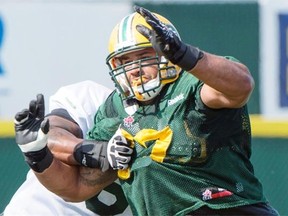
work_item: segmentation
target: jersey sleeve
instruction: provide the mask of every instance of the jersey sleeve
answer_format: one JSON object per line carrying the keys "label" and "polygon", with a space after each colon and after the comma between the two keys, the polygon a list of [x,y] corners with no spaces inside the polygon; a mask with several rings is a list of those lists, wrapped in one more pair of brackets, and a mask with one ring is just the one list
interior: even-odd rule
{"label": "jersey sleeve", "polygon": [[111,92],[111,90],[103,86],[92,81],[84,81],[65,86],[59,88],[57,92],[49,98],[49,112],[53,111],[52,110],[61,108],[66,110],[69,114],[78,124],[82,130],[84,135],[86,134],[89,128],[93,127],[94,123],[94,116],[97,111],[99,107],[106,99]]}
{"label": "jersey sleeve", "polygon": [[126,111],[119,112],[118,108],[122,106],[122,101],[119,96],[115,91],[111,94],[110,94],[106,101],[100,106],[95,116],[94,121],[94,125],[91,130],[90,129],[86,137],[88,139],[93,139],[98,140],[109,141],[111,138],[115,133],[119,127],[122,121],[124,115],[127,116],[127,113],[123,113]]}

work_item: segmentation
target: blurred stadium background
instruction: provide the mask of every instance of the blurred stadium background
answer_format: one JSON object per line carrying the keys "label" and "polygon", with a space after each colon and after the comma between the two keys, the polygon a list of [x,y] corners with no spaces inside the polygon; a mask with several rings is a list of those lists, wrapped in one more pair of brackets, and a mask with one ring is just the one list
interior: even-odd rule
{"label": "blurred stadium background", "polygon": [[281,215],[288,215],[288,209],[286,197],[288,189],[288,160],[286,155],[288,151],[288,59],[288,0],[173,0],[149,0],[145,1],[127,0],[18,0],[0,0],[0,154],[0,212],[2,212],[16,190],[24,180],[28,167],[24,162],[23,157],[15,143],[12,120],[15,113],[28,105],[29,101],[39,92],[45,93],[46,99],[61,86],[88,79],[94,80],[109,87],[114,88],[110,80],[105,63],[109,34],[113,27],[122,17],[131,12],[134,4],[141,5],[166,17],[176,26],[183,40],[188,43],[194,44],[204,50],[221,55],[232,55],[240,60],[248,66],[255,79],[256,87],[249,103],[249,108],[251,115],[253,139],[253,149],[252,160],[255,166],[255,172],[262,182],[266,196]]}

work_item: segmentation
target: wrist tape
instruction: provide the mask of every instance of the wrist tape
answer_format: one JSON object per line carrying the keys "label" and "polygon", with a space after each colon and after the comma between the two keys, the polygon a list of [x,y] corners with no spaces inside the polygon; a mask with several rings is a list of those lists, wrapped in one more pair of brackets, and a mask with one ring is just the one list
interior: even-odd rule
{"label": "wrist tape", "polygon": [[28,152],[24,152],[24,154],[25,160],[32,170],[33,170],[40,173],[44,171],[46,169],[52,164],[53,160],[53,156],[51,152],[46,145],[44,148],[38,151]]}

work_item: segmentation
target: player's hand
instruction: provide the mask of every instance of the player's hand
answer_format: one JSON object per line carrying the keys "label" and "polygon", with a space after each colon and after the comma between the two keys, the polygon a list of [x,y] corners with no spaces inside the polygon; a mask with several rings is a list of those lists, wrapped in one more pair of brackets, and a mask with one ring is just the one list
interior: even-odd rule
{"label": "player's hand", "polygon": [[16,142],[20,148],[24,153],[29,152],[34,152],[43,149],[47,144],[47,134],[49,130],[49,120],[44,118],[45,112],[45,108],[44,97],[42,94],[38,94],[36,100],[31,100],[29,105],[29,109],[24,109],[16,114],[14,119],[14,123],[15,133]]}
{"label": "player's hand", "polygon": [[201,59],[203,56],[203,52],[196,48],[190,45],[183,43],[180,39],[177,33],[170,27],[161,22],[157,17],[148,10],[142,7],[134,6],[135,11],[139,13],[145,19],[147,23],[151,26],[152,30],[151,30],[143,25],[137,25],[136,28],[139,33],[140,33],[150,41],[153,47],[158,54],[162,56],[165,56],[168,60],[184,69],[184,70],[189,71],[194,68],[200,58]]}
{"label": "player's hand", "polygon": [[110,166],[114,169],[119,169],[124,170],[122,169],[127,169],[129,165],[133,151],[133,150],[129,145],[127,141],[121,132],[121,129],[119,128],[114,135],[110,140],[108,143],[107,152],[108,159]]}

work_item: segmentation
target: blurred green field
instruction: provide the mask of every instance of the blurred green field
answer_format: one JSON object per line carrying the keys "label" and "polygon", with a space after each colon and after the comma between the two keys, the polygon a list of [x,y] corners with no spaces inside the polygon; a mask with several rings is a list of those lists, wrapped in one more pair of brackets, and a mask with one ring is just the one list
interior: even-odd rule
{"label": "blurred green field", "polygon": [[14,138],[0,138],[0,150],[1,154],[0,163],[0,177],[1,175],[0,186],[1,189],[0,194],[0,212],[2,212],[14,193],[21,184],[25,179],[28,168],[27,164],[24,162],[24,158],[20,150],[16,144]]}

